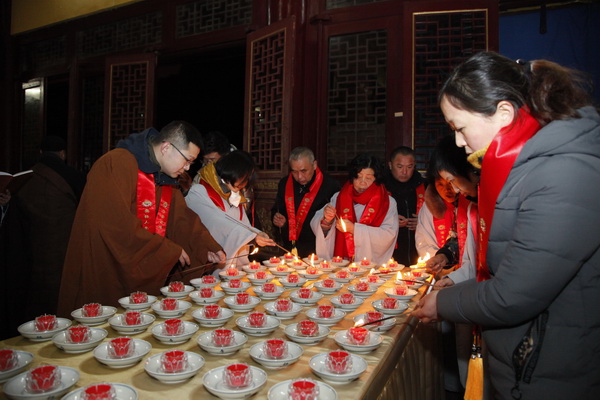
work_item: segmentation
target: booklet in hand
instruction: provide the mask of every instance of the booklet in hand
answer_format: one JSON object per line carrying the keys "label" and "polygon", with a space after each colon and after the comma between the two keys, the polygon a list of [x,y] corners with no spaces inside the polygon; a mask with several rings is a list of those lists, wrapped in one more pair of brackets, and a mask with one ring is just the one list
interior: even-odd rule
{"label": "booklet in hand", "polygon": [[33,175],[33,170],[27,170],[14,174],[14,175],[9,173],[0,171],[0,193],[4,193],[8,189],[11,194],[15,194]]}

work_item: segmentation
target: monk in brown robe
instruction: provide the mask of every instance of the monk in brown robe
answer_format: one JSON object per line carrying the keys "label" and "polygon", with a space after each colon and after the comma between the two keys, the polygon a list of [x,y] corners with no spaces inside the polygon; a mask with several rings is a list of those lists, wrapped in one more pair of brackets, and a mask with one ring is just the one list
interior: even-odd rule
{"label": "monk in brown robe", "polygon": [[[181,193],[175,186],[179,175],[188,169],[198,156],[202,140],[198,131],[187,122],[175,121],[166,126],[159,132],[153,128],[132,135],[118,143],[117,148],[107,153],[96,162],[90,172],[74,222],[66,257],[61,285],[58,312],[62,316],[69,316],[72,311],[89,302],[96,302],[106,305],[118,305],[118,299],[136,291],[159,294],[175,264],[197,266],[210,262],[217,263],[225,261],[225,254],[193,211],[188,208]],[[209,267],[185,276],[186,280],[213,270]]]}

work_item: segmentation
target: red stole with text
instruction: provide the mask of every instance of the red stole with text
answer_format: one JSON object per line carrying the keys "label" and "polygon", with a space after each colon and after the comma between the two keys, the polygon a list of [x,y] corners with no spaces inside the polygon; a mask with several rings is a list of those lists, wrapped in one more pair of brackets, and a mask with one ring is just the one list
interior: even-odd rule
{"label": "red stole with text", "polygon": [[478,202],[479,216],[479,245],[477,269],[477,281],[482,281],[491,278],[486,258],[490,233],[497,199],[517,158],[526,142],[541,128],[539,122],[531,116],[527,107],[522,107],[519,111],[517,118],[513,124],[504,128],[496,135],[485,153],[482,163]]}
{"label": "red stole with text", "polygon": [[[204,186],[210,199],[212,200],[214,204],[224,212],[226,211],[221,195],[207,182],[202,179],[198,182]],[[241,206],[237,208],[239,208],[240,216],[240,222],[243,217],[243,207]]]}
{"label": "red stole with text", "polygon": [[[357,193],[349,181],[342,188],[338,196],[336,204],[336,212],[339,217],[350,221],[356,224],[357,220],[354,209],[354,203],[366,205],[358,223],[377,227],[382,225],[389,208],[389,196],[385,186],[374,183],[362,193]],[[338,232],[336,235],[334,255],[352,259],[355,254],[354,234],[346,232]]]}
{"label": "red stole with text", "polygon": [[137,216],[142,222],[142,227],[152,233],[158,234],[165,237],[173,188],[170,184],[161,186],[161,193],[157,211],[156,196],[156,187],[153,174],[148,174],[138,170],[138,176],[136,194],[136,200]]}
{"label": "red stole with text", "polygon": [[296,214],[294,195],[294,180],[291,174],[288,177],[285,190],[285,202],[288,219],[289,239],[293,244],[298,239],[304,223],[311,207],[319,191],[323,181],[323,175],[318,166],[315,170],[315,178],[308,191],[303,197],[298,208],[298,212]]}

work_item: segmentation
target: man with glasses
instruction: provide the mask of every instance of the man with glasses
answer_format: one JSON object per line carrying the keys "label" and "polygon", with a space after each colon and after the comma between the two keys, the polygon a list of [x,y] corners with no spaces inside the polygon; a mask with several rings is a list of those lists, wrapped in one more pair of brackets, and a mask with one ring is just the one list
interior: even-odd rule
{"label": "man with glasses", "polygon": [[178,176],[187,171],[199,155],[202,142],[199,132],[187,122],[173,121],[159,132],[153,128],[129,136],[118,143],[116,149],[110,151],[98,160],[91,169],[75,219],[67,252],[61,285],[58,315],[65,316],[86,303],[97,302],[106,305],[118,305],[117,300],[135,291],[142,291],[152,294],[160,294],[159,289],[169,280],[189,279],[210,271],[212,267],[197,270],[195,274],[183,274],[182,269],[189,264],[193,267],[210,263],[224,262],[225,254],[195,213],[188,208],[180,191],[176,188]]}

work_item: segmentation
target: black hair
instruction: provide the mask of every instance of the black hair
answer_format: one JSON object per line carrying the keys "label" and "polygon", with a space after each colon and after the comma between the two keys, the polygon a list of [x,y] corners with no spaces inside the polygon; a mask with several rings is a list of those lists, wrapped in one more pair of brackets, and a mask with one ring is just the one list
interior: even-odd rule
{"label": "black hair", "polygon": [[401,146],[394,148],[390,154],[389,159],[391,163],[397,155],[410,156],[415,157],[415,153],[413,149],[407,146]]}
{"label": "black hair", "polygon": [[217,174],[222,180],[231,185],[235,185],[240,180],[248,182],[252,180],[256,166],[250,154],[241,150],[236,150],[229,153],[220,158],[215,164],[215,169]]}
{"label": "black hair", "polygon": [[375,156],[366,153],[362,153],[353,158],[348,165],[348,175],[350,182],[357,178],[360,171],[367,168],[371,168],[374,172],[376,183],[380,183],[383,181],[385,168],[381,160]]}
{"label": "black hair", "polygon": [[187,122],[183,121],[179,121],[175,120],[168,124],[161,129],[159,134],[152,139],[153,144],[156,144],[164,142],[169,142],[174,144],[178,149],[187,149],[189,143],[193,143],[202,150],[203,146],[203,142],[201,134],[194,126]]}
{"label": "black hair", "polygon": [[203,136],[204,144],[203,154],[208,154],[214,152],[218,153],[221,156],[223,156],[231,151],[231,144],[227,136],[219,131],[212,131]]}
{"label": "black hair", "polygon": [[467,155],[464,149],[456,146],[454,134],[441,138],[435,147],[430,159],[426,175],[430,184],[435,184],[435,180],[441,178],[439,171],[446,171],[455,176],[460,176],[472,180],[472,175],[476,173],[476,169],[467,160]]}

